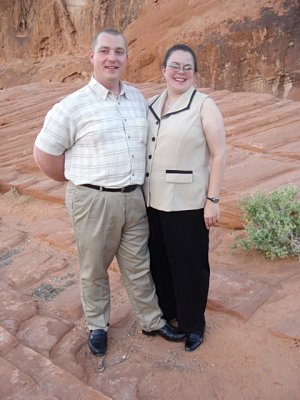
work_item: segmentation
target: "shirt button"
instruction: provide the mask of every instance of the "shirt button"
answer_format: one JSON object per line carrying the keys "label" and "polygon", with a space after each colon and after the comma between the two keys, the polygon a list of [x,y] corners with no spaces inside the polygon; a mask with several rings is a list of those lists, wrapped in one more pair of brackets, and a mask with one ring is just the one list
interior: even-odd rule
{"label": "shirt button", "polygon": [[134,155],[132,155],[132,158],[134,158]]}
{"label": "shirt button", "polygon": [[128,135],[128,138],[130,138],[130,135]]}
{"label": "shirt button", "polygon": [[132,173],[132,176],[135,176],[135,173]]}
{"label": "shirt button", "polygon": [[147,171],[146,176],[147,177],[149,177],[149,173]]}
{"label": "shirt button", "polygon": [[152,157],[152,155],[149,155],[148,158],[151,159]]}
{"label": "shirt button", "polygon": [[154,142],[155,141],[155,137],[152,137],[152,141]]}

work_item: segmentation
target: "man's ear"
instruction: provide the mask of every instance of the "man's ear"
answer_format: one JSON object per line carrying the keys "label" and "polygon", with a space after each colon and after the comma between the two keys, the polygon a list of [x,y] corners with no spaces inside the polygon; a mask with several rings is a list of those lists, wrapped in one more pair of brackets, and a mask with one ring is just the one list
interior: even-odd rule
{"label": "man's ear", "polygon": [[94,52],[91,50],[90,49],[88,55],[90,63],[94,64],[93,63],[94,55]]}

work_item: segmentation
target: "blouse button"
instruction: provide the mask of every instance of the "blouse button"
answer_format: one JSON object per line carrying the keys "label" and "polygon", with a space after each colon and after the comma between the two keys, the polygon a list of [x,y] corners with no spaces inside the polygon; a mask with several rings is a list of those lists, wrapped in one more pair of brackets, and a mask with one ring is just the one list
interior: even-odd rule
{"label": "blouse button", "polygon": [[155,141],[155,137],[152,137],[152,141],[154,142]]}

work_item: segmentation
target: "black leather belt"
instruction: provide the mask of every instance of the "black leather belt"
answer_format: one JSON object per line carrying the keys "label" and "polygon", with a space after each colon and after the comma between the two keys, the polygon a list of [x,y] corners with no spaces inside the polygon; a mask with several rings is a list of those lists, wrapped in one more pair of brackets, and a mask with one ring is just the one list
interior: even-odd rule
{"label": "black leather belt", "polygon": [[81,186],[83,186],[97,190],[101,191],[112,192],[117,192],[128,193],[134,191],[137,187],[139,185],[131,185],[121,188],[108,188],[100,186],[89,184],[84,184]]}

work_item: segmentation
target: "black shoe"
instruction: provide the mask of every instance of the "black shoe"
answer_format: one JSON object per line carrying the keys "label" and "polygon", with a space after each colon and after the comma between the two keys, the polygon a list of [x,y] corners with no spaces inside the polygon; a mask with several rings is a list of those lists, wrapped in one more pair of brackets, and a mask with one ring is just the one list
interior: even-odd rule
{"label": "black shoe", "polygon": [[102,329],[97,329],[90,331],[89,338],[88,342],[89,348],[93,355],[98,355],[102,356],[106,353],[107,347],[107,332]]}
{"label": "black shoe", "polygon": [[188,351],[192,351],[199,347],[203,341],[203,335],[198,334],[194,333],[188,333],[190,334],[186,334],[185,346],[185,350]]}
{"label": "black shoe", "polygon": [[184,340],[186,335],[183,333],[178,333],[176,329],[177,328],[172,327],[166,323],[163,327],[157,330],[149,331],[142,330],[142,333],[148,336],[154,336],[159,335],[165,339],[169,341],[182,341]]}

